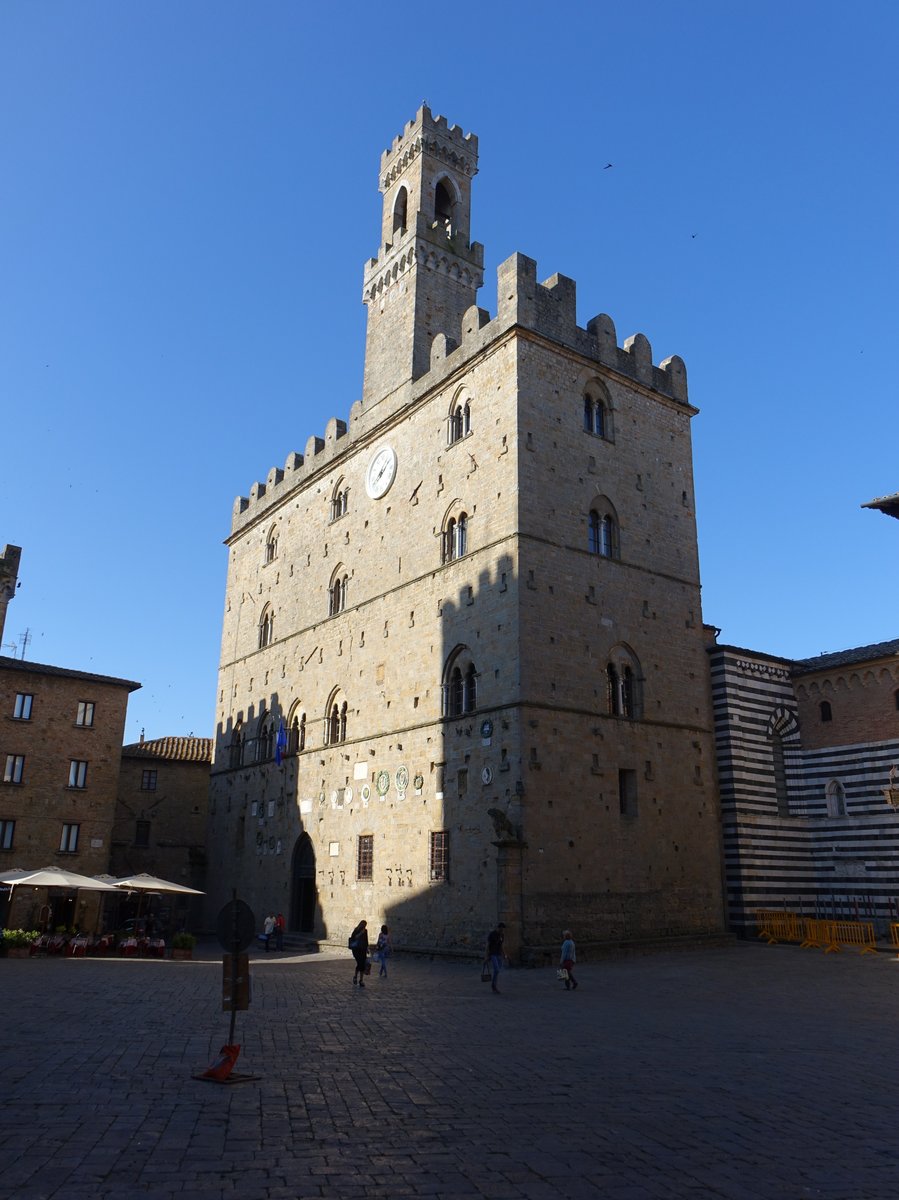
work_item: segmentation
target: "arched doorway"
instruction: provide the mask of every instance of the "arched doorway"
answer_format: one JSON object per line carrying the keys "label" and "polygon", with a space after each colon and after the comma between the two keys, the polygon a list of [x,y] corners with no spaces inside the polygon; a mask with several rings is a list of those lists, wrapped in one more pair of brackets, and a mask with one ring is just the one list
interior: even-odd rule
{"label": "arched doorway", "polygon": [[308,835],[304,833],[298,840],[293,853],[291,880],[292,880],[290,916],[290,931],[309,933],[314,932],[316,907],[315,862],[314,848]]}

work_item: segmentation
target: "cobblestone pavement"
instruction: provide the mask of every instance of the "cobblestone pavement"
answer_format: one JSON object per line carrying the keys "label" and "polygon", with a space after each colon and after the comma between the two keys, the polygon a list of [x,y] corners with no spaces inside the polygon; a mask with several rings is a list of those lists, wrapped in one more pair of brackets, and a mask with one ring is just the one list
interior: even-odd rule
{"label": "cobblestone pavement", "polygon": [[238,1018],[239,1070],[262,1078],[225,1087],[193,1080],[227,1039],[228,1017],[219,1010],[221,966],[210,946],[206,962],[94,960],[0,960],[2,1111],[0,1118],[0,1198],[11,1200],[154,1197],[158,1200],[419,1197],[435,1200],[588,1200],[705,1200],[888,1200],[899,1195],[897,1071],[899,962],[887,955],[865,956],[746,944],[580,966],[580,990],[566,993],[550,970],[507,971],[498,997],[481,983],[476,965],[393,957],[387,981],[371,976],[365,990],[353,989],[350,954],[254,956],[252,1009]]}

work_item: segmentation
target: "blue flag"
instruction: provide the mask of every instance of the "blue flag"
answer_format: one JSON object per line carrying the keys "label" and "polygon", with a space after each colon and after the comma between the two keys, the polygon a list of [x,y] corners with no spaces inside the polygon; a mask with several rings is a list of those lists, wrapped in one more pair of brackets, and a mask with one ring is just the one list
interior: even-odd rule
{"label": "blue flag", "polygon": [[275,759],[277,765],[281,764],[283,755],[287,748],[287,735],[282,718],[280,721],[276,738]]}

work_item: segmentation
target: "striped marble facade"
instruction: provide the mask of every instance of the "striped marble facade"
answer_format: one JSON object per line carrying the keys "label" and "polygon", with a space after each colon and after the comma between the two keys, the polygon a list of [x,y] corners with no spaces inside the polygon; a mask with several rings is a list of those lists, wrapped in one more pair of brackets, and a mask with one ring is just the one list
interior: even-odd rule
{"label": "striped marble facade", "polygon": [[[886,798],[891,768],[899,763],[899,689],[899,642],[798,662],[718,644],[709,647],[722,813],[728,911],[732,929],[749,933],[757,908],[785,908],[805,914],[877,920],[882,933],[888,920],[899,920],[899,813]],[[821,741],[821,734],[803,739],[797,683],[808,676],[810,661],[838,672],[851,654],[856,665],[866,649],[876,653],[881,690],[876,704],[891,711],[872,717],[871,728],[878,735],[894,730],[894,736],[842,745],[838,720],[833,722],[833,745],[804,748],[803,741]],[[865,675],[853,664],[851,685],[839,680],[857,724],[859,705],[872,702],[863,694]]]}

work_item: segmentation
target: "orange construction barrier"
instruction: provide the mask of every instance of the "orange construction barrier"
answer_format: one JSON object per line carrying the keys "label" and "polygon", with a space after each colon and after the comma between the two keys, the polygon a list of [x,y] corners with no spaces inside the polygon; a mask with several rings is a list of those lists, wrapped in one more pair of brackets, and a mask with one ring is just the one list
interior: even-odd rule
{"label": "orange construction barrier", "polygon": [[899,951],[899,922],[894,922],[890,924],[890,929],[891,941],[894,947]]}
{"label": "orange construction barrier", "polygon": [[778,910],[756,910],[756,921],[759,928],[758,936],[766,940],[769,945],[788,941],[801,942],[803,937],[802,921],[795,913]]}
{"label": "orange construction barrier", "polygon": [[827,941],[825,926],[829,923],[819,919],[807,918],[804,921],[804,938],[800,944],[802,948],[823,948]]}
{"label": "orange construction barrier", "polygon": [[862,955],[869,953],[876,953],[876,943],[873,922],[837,921],[826,921],[821,923],[824,927],[824,933],[826,942],[825,953],[838,952],[842,946],[858,946]]}

